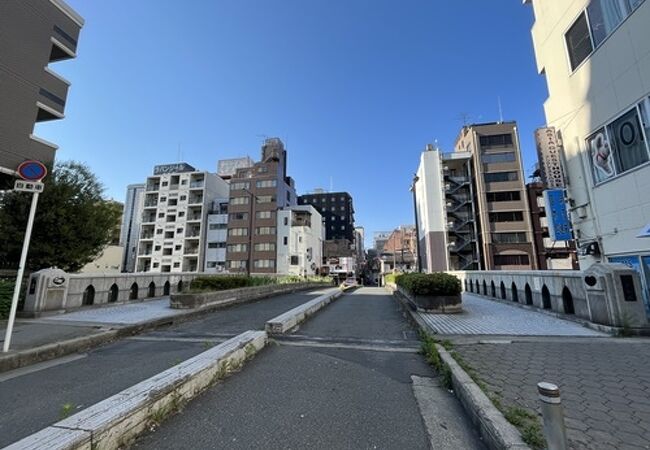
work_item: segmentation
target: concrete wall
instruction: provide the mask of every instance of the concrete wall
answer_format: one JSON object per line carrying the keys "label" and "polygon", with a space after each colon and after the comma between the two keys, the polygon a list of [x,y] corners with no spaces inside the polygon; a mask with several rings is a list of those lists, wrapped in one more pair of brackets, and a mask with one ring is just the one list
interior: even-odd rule
{"label": "concrete wall", "polygon": [[[546,310],[577,317],[591,322],[608,326],[646,328],[648,323],[643,302],[643,294],[641,282],[637,272],[621,264],[597,264],[586,271],[482,271],[448,272],[460,278],[466,292],[519,303]],[[632,283],[632,298],[629,290],[623,286],[625,282]]]}

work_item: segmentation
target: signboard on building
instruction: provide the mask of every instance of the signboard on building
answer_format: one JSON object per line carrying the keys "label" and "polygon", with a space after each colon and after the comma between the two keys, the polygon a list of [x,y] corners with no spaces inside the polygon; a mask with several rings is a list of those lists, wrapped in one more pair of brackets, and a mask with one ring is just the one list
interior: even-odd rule
{"label": "signboard on building", "polygon": [[553,241],[569,241],[573,239],[571,225],[568,213],[563,189],[550,189],[543,192],[547,217],[550,239]]}
{"label": "signboard on building", "polygon": [[536,130],[535,135],[536,144],[542,179],[548,187],[552,189],[565,187],[565,181],[562,169],[561,157],[562,145],[558,137],[554,127],[541,128]]}
{"label": "signboard on building", "polygon": [[190,165],[186,163],[177,163],[173,164],[160,165],[154,166],[154,175],[160,175],[173,173],[192,172],[196,171],[196,169]]}

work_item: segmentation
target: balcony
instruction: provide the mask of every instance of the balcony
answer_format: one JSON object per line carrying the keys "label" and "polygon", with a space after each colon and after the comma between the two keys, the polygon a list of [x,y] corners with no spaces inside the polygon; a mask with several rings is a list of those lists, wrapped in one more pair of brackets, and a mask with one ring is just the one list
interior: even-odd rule
{"label": "balcony", "polygon": [[189,199],[188,200],[188,204],[202,204],[203,202],[203,196],[201,195],[190,195]]}
{"label": "balcony", "polygon": [[142,218],[142,222],[143,224],[148,223],[155,223],[156,219],[156,215],[154,214],[144,214]]}

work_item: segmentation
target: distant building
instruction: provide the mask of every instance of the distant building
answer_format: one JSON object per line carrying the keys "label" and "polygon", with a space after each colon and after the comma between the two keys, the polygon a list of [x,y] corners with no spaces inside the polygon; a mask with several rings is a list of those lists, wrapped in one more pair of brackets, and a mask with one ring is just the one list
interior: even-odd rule
{"label": "distant building", "polygon": [[302,276],[309,275],[317,275],[321,274],[324,231],[321,216],[315,208],[309,205],[287,207],[277,212],[277,273]]}
{"label": "distant building", "polygon": [[390,231],[378,231],[373,234],[373,248],[379,256],[383,252],[385,243],[389,238],[392,232]]}
{"label": "distant building", "polygon": [[22,161],[34,159],[49,165],[53,162],[58,146],[34,135],[35,123],[63,119],[70,82],[54,71],[51,64],[61,61],[76,58],[79,35],[85,21],[62,0],[2,0],[0,8],[0,59],[0,186],[13,187],[13,173]]}
{"label": "distant building", "polygon": [[123,252],[121,264],[121,272],[134,272],[136,265],[138,244],[140,236],[140,228],[142,220],[142,215],[144,203],[144,198],[145,184],[132,184],[127,186],[127,193],[123,212],[119,245],[123,248]]}
{"label": "distant building", "polygon": [[205,259],[204,272],[209,273],[221,273],[226,272],[227,225],[228,223],[228,208],[229,198],[219,198],[213,200],[207,216],[205,247]]}
{"label": "distant building", "polygon": [[396,270],[404,272],[409,272],[416,269],[416,261],[417,243],[415,227],[411,225],[403,225],[393,231],[390,235],[383,248],[382,257],[385,267],[389,267],[392,270]]}
{"label": "distant building", "polygon": [[356,253],[357,261],[360,263],[366,260],[365,245],[365,231],[363,227],[355,227],[354,232],[355,230],[355,236],[354,245]]}
{"label": "distant building", "polygon": [[354,242],[355,237],[354,230],[354,210],[352,196],[346,192],[330,192],[318,191],[298,196],[298,204],[303,205],[312,205],[321,215],[325,221],[326,240],[337,240],[344,239],[348,241],[351,246]]}
{"label": "distant building", "polygon": [[212,173],[197,170],[185,163],[155,166],[153,175],[146,180],[141,230],[138,248],[137,272],[200,272],[204,270],[207,232],[207,217],[215,199],[228,198],[229,192],[228,183]]}
{"label": "distant building", "polygon": [[254,161],[249,157],[242,157],[236,158],[223,160],[219,160],[217,166],[217,175],[225,180],[230,180],[236,173],[238,169],[244,169],[253,167]]}

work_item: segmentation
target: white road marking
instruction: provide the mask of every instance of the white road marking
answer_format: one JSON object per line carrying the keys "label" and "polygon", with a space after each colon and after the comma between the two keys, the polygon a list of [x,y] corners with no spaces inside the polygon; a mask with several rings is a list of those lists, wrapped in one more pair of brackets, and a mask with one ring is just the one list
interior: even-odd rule
{"label": "white road marking", "polygon": [[3,373],[0,373],[0,383],[6,381],[26,375],[68,363],[87,357],[87,354],[73,354],[56,359],[35,364]]}

